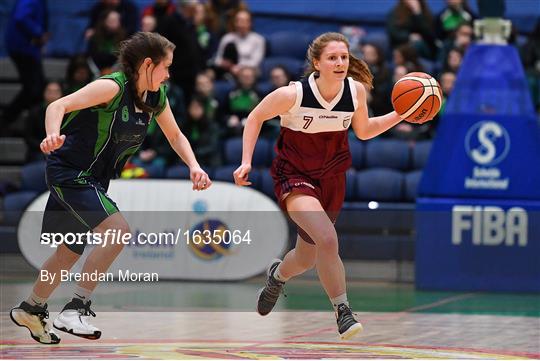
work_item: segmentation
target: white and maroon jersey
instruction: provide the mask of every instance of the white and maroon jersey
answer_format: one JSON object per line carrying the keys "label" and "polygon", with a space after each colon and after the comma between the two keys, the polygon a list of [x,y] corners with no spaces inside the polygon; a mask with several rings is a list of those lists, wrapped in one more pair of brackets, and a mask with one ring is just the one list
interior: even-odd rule
{"label": "white and maroon jersey", "polygon": [[341,89],[334,99],[330,102],[325,101],[319,91],[315,81],[315,76],[313,72],[308,78],[296,83],[296,101],[292,108],[286,113],[281,115],[281,129],[277,144],[277,156],[273,164],[273,173],[279,176],[287,176],[288,174],[299,173],[314,179],[319,179],[333,176],[340,172],[345,172],[351,165],[351,157],[348,142],[348,130],[354,113],[358,105],[356,90],[353,78],[346,78],[343,82]]}

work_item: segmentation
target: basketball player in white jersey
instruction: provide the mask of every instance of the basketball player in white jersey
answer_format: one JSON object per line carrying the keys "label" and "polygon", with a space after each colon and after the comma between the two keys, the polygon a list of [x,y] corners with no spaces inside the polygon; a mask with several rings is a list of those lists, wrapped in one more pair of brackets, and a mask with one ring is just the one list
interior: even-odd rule
{"label": "basketball player in white jersey", "polygon": [[316,38],[308,48],[309,77],[299,82],[293,82],[272,92],[249,114],[243,136],[242,164],[234,172],[235,184],[244,186],[251,184],[248,180],[254,148],[263,122],[280,114],[282,127],[277,144],[277,156],[274,160],[271,171],[276,196],[282,208],[297,225],[298,236],[295,248],[288,252],[282,261],[278,260],[270,264],[266,285],[259,293],[257,309],[261,315],[266,315],[272,310],[286,281],[316,266],[321,282],[334,308],[336,315],[339,333],[342,339],[349,339],[362,330],[362,325],[354,318],[347,300],[344,266],[338,253],[338,239],[334,225],[344,200],[345,190],[345,172],[352,165],[348,142],[348,129],[351,124],[355,135],[362,140],[373,138],[399,123],[401,119],[395,111],[382,116],[368,118],[365,86],[371,88],[373,78],[366,64],[350,54],[348,40],[340,33],[325,33]]}

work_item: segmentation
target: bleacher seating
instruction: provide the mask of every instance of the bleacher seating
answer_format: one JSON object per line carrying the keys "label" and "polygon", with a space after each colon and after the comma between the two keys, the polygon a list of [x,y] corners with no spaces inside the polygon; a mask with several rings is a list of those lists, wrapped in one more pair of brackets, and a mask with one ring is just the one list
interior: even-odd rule
{"label": "bleacher seating", "polygon": [[274,57],[288,57],[297,59],[303,61],[306,59],[306,51],[312,39],[308,34],[301,33],[290,31],[279,31],[266,36],[268,49],[267,55]]}
{"label": "bleacher seating", "polygon": [[23,212],[27,207],[39,194],[38,192],[29,190],[24,190],[16,192],[7,194],[4,199],[4,218],[3,225],[13,226],[17,225],[21,217]]}
{"label": "bleacher seating", "polygon": [[[256,143],[253,155],[252,162],[252,167],[266,167],[270,166],[271,159],[269,156],[271,153],[271,144],[267,139],[263,138],[259,138]],[[232,138],[226,140],[224,148],[225,150],[225,163],[232,165],[238,165],[241,163],[242,155],[242,138]]]}
{"label": "bleacher seating", "polygon": [[357,170],[361,169],[365,167],[365,142],[360,141],[356,138],[349,140],[349,145],[352,158],[352,167]]}
{"label": "bleacher seating", "polygon": [[4,137],[0,139],[0,165],[17,164],[22,164],[26,161],[27,148],[26,144],[22,138],[14,138]]}
{"label": "bleacher seating", "polygon": [[412,161],[413,169],[422,169],[425,165],[428,159],[432,144],[432,140],[426,140],[422,141],[418,141],[412,149]]}
{"label": "bleacher seating", "polygon": [[405,200],[408,202],[413,202],[416,200],[418,187],[422,174],[422,170],[417,170],[410,172],[405,175]]}
{"label": "bleacher seating", "polygon": [[403,173],[394,169],[382,168],[373,168],[357,172],[356,177],[356,200],[373,201],[399,202],[403,201]]}
{"label": "bleacher seating", "polygon": [[269,79],[270,72],[273,67],[278,66],[283,66],[291,75],[293,79],[299,79],[302,75],[304,70],[305,62],[301,60],[291,57],[267,57],[262,61],[261,66],[261,75],[260,80],[264,81]]}
{"label": "bleacher seating", "polygon": [[47,190],[47,187],[45,177],[45,168],[46,164],[45,161],[38,161],[27,164],[22,167],[21,174],[21,188],[25,190],[34,191],[38,193],[41,193]]}
{"label": "bleacher seating", "polygon": [[171,167],[167,169],[166,174],[166,178],[177,179],[190,179],[190,174],[189,169],[187,166],[183,165],[177,165]]}
{"label": "bleacher seating", "polygon": [[275,200],[274,187],[273,180],[270,174],[268,169],[263,169],[260,174],[261,174],[261,183],[260,190],[265,194],[271,198]]}
{"label": "bleacher seating", "polygon": [[214,82],[214,92],[213,94],[215,98],[218,102],[220,104],[224,104],[224,103],[227,99],[229,92],[234,89],[235,85],[235,84],[229,81],[225,80],[218,80]]}
{"label": "bleacher seating", "polygon": [[409,145],[405,140],[391,139],[377,139],[377,138],[366,143],[365,155],[366,157],[366,168],[382,167],[400,170],[401,171],[407,170],[410,166],[410,150]]}

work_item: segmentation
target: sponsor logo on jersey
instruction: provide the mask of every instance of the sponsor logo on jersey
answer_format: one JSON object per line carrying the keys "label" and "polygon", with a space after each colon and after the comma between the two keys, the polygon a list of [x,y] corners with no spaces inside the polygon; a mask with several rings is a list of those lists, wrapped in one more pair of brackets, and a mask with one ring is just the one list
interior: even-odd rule
{"label": "sponsor logo on jersey", "polygon": [[343,120],[343,126],[344,128],[348,128],[349,127],[351,123],[351,118],[353,117],[349,116],[346,116]]}
{"label": "sponsor logo on jersey", "polygon": [[122,121],[124,122],[128,122],[129,118],[129,111],[127,106],[125,104],[122,109]]}

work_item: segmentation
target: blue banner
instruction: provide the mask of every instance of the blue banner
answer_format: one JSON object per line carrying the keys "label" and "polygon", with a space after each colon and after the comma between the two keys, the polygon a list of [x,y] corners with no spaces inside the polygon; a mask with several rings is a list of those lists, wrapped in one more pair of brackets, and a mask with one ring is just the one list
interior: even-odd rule
{"label": "blue banner", "polygon": [[503,291],[540,291],[540,201],[512,201],[465,199],[440,199],[420,198],[417,202],[416,224],[417,228],[416,257],[416,287],[423,289]]}
{"label": "blue banner", "polygon": [[517,51],[512,47],[506,46],[472,45],[465,58],[459,72],[454,91],[448,101],[445,114],[441,120],[429,159],[424,170],[424,174],[419,189],[419,195],[430,197],[469,197],[515,199],[540,199],[540,133],[530,95]]}
{"label": "blue banner", "polygon": [[461,66],[453,92],[447,102],[446,111],[441,120],[419,188],[417,203],[416,278],[417,287],[425,289],[514,291],[540,291],[540,132],[519,56],[513,46],[471,45]]}

